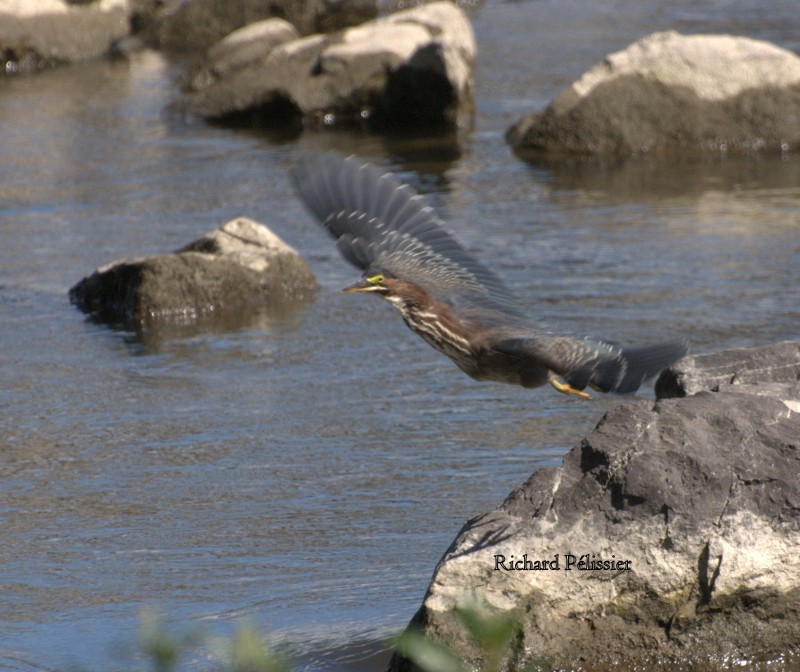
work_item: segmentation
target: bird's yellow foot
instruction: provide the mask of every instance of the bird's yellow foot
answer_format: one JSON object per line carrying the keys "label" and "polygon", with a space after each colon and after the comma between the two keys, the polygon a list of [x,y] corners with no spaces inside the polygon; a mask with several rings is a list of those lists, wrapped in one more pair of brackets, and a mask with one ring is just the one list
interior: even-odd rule
{"label": "bird's yellow foot", "polygon": [[548,382],[558,391],[567,395],[571,394],[579,396],[585,399],[591,399],[591,396],[587,393],[581,390],[576,389],[567,383],[559,381],[558,379],[553,376],[548,378]]}

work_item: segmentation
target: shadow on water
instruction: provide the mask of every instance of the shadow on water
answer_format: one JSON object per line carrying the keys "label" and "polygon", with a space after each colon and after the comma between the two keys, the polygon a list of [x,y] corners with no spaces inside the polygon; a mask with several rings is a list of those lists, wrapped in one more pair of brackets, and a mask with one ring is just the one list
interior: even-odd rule
{"label": "shadow on water", "polygon": [[146,322],[123,322],[105,319],[101,316],[93,315],[87,317],[87,322],[106,327],[115,332],[119,332],[133,355],[151,355],[161,353],[164,346],[171,341],[189,339],[207,334],[218,335],[246,331],[264,331],[277,329],[283,331],[295,331],[300,328],[306,311],[313,298],[305,300],[272,300],[265,306],[234,311],[223,311],[188,317],[164,317]]}
{"label": "shadow on water", "polygon": [[540,182],[543,169],[548,174],[547,186],[553,190],[569,191],[600,192],[613,203],[635,202],[666,199],[699,197],[713,191],[733,193],[767,188],[773,192],[784,190],[795,190],[800,182],[800,157],[768,155],[751,157],[733,156],[678,157],[666,159],[659,157],[642,157],[633,159],[611,158],[571,158],[553,159],[528,157],[524,160],[533,170],[532,175]]}
{"label": "shadow on water", "polygon": [[323,130],[304,134],[297,142],[299,153],[310,154],[332,151],[346,156],[354,154],[374,163],[390,166],[393,172],[408,173],[401,177],[410,181],[415,188],[424,191],[450,191],[447,173],[462,159],[468,138],[467,131],[450,131],[433,135],[426,133],[398,132],[391,134],[378,135],[368,130],[349,129],[335,132]]}
{"label": "shadow on water", "polygon": [[391,641],[387,640],[366,639],[351,641],[346,644],[326,647],[320,646],[304,653],[300,653],[290,656],[295,669],[334,669],[343,672],[368,672],[387,669],[392,655]]}

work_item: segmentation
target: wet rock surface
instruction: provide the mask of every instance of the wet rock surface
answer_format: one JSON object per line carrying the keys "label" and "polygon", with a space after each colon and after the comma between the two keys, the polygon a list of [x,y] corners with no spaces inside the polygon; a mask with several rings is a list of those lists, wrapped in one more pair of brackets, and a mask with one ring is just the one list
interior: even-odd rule
{"label": "wet rock surface", "polygon": [[[637,669],[663,669],[664,664],[719,665],[723,660],[763,658],[787,653],[800,641],[800,478],[800,383],[778,382],[767,372],[767,384],[759,384],[754,367],[749,382],[673,399],[627,403],[609,411],[593,431],[567,454],[561,467],[540,468],[497,509],[469,521],[440,561],[422,606],[412,622],[430,636],[461,651],[471,651],[477,664],[481,662],[453,609],[467,593],[477,594],[499,613],[515,614],[521,625],[508,661],[516,668],[545,659],[558,665],[588,668],[622,662]],[[797,344],[781,344],[760,349],[775,371],[796,365]],[[394,670],[414,669],[408,661],[397,656],[391,665]],[[787,367],[779,366],[779,353]]]}
{"label": "wet rock surface", "polygon": [[762,390],[769,390],[768,384],[796,384],[800,379],[800,342],[786,341],[766,346],[731,349],[713,353],[686,357],[663,371],[655,384],[656,396],[661,398],[684,397],[704,390],[717,391],[727,387],[748,384],[758,384]]}
{"label": "wet rock surface", "polygon": [[786,151],[796,148],[800,142],[800,56],[767,42],[728,35],[682,35],[669,30],[649,36],[608,57],[561,93],[545,110],[525,116],[507,131],[507,141],[518,151],[543,154],[632,155],[653,152],[719,152]]}
{"label": "wet rock surface", "polygon": [[70,301],[82,310],[102,321],[129,324],[145,324],[162,320],[194,321],[205,317],[266,306],[273,301],[309,299],[317,288],[316,280],[305,262],[296,251],[258,222],[240,217],[224,224],[218,229],[174,253],[131,259],[109,264],[83,279],[69,290]]}
{"label": "wet rock surface", "polygon": [[424,127],[438,124],[458,125],[473,113],[472,67],[475,55],[475,41],[469,21],[463,11],[448,2],[436,2],[329,35],[313,35],[283,44],[207,83],[197,82],[189,100],[189,111],[210,119],[240,119],[244,114],[263,126],[301,120],[304,124],[370,123],[380,126]]}

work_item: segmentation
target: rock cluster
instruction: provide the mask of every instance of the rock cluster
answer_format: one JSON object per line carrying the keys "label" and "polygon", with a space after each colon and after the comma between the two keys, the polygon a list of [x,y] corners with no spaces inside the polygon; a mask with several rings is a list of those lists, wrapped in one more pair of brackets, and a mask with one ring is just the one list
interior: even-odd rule
{"label": "rock cluster", "polygon": [[[453,607],[467,594],[477,594],[496,611],[517,616],[519,631],[507,662],[518,669],[543,659],[567,668],[612,666],[624,661],[630,668],[655,670],[669,664],[720,666],[726,661],[780,655],[793,649],[800,637],[800,342],[725,352],[681,361],[665,377],[682,380],[683,397],[627,403],[608,412],[595,429],[566,455],[562,466],[539,469],[497,509],[468,521],[438,565],[423,604],[413,623],[436,641],[449,643],[456,651],[472,651],[476,665],[482,663]],[[391,663],[394,670],[412,669],[410,662],[398,656]],[[708,385],[719,391],[690,392]]]}
{"label": "rock cluster", "polygon": [[472,77],[476,43],[465,11],[447,0],[433,2],[379,18],[377,0],[290,0],[189,0],[185,2],[148,0],[49,0],[27,4],[21,0],[0,0],[0,50],[7,72],[17,72],[94,57],[112,52],[129,53],[144,44],[190,55],[185,110],[208,119],[287,127],[365,123],[380,128],[456,127],[467,124],[474,111]]}
{"label": "rock cluster", "polygon": [[272,302],[289,299],[303,299],[312,296],[317,288],[316,280],[303,259],[289,246],[264,226],[252,220],[241,217],[224,224],[219,228],[176,252],[115,262],[101,268],[72,287],[69,292],[70,300],[82,310],[103,321],[139,325],[168,320],[191,322],[210,316],[267,306]]}
{"label": "rock cluster", "polygon": [[[191,55],[185,109],[211,120],[293,128],[365,123],[381,129],[467,126],[475,110],[472,78],[476,49],[468,16],[458,2],[386,3],[392,9],[416,5],[378,19],[378,0],[273,0],[42,0],[33,4],[19,0],[0,0],[0,53],[7,73],[100,56],[115,48],[124,53],[138,43]],[[800,56],[763,41],[731,35],[685,35],[668,31],[652,34],[609,56],[562,92],[545,109],[525,115],[507,131],[506,138],[518,153],[533,158],[581,155],[626,156],[655,153],[684,156],[691,153],[788,152],[800,146]]]}
{"label": "rock cluster", "polygon": [[[257,116],[260,124],[285,123],[295,118],[312,125],[365,121],[383,127],[440,125],[458,126],[473,112],[472,71],[475,54],[475,43],[470,24],[462,10],[448,2],[435,2],[328,35],[315,35],[293,40],[285,23],[264,24],[248,38],[240,33],[211,48],[204,72],[213,75],[194,79],[189,109],[200,116],[217,119],[244,113]],[[236,68],[224,68],[221,63],[237,62]],[[234,54],[248,54],[239,59]]]}

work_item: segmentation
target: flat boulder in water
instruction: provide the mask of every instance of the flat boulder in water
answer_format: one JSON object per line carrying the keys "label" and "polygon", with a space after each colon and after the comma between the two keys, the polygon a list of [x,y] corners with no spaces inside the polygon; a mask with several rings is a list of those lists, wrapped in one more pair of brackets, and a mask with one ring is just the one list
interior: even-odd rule
{"label": "flat boulder in water", "polygon": [[209,316],[260,308],[275,302],[308,299],[317,289],[316,280],[305,262],[297,252],[264,226],[242,216],[224,224],[219,228],[176,252],[115,262],[99,269],[76,284],[69,292],[70,300],[82,310],[104,321],[132,324],[146,324],[166,320],[189,322]]}
{"label": "flat boulder in water", "polygon": [[557,96],[545,110],[525,116],[507,131],[507,141],[522,153],[604,155],[634,155],[651,152],[673,152],[790,151],[800,146],[800,56],[765,41],[727,35],[682,35],[672,30],[651,35],[608,57]]}

